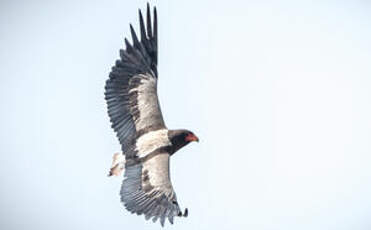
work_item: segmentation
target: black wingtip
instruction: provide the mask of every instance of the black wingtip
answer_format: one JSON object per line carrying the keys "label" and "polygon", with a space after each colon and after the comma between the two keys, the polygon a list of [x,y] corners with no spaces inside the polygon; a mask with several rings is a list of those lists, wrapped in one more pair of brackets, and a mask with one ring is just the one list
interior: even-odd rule
{"label": "black wingtip", "polygon": [[186,207],[184,211],[183,217],[187,217],[188,215],[188,209]]}
{"label": "black wingtip", "polygon": [[130,31],[133,39],[133,41],[135,36],[136,38],[136,34],[134,29],[131,23],[129,25],[130,27]]}
{"label": "black wingtip", "polygon": [[138,10],[138,14],[140,18],[142,17],[142,13],[140,7]]}
{"label": "black wingtip", "polygon": [[165,218],[161,218],[160,221],[161,226],[164,227],[165,223]]}
{"label": "black wingtip", "polygon": [[178,216],[181,217],[187,217],[188,215],[188,210],[189,209],[185,208],[184,212],[179,211]]}
{"label": "black wingtip", "polygon": [[157,11],[155,6],[154,8],[154,21],[153,25],[154,29],[154,33],[153,36],[157,46]]}
{"label": "black wingtip", "polygon": [[168,218],[169,222],[173,225],[174,224],[174,220],[172,215],[171,214]]}
{"label": "black wingtip", "polygon": [[150,13],[150,8],[151,10],[150,4],[151,3],[147,2],[147,14]]}
{"label": "black wingtip", "polygon": [[130,26],[130,30],[134,46],[137,47],[139,47],[139,41],[134,29],[131,23]]}
{"label": "black wingtip", "polygon": [[150,39],[152,36],[152,27],[151,16],[151,12],[149,3],[147,3],[147,35]]}
{"label": "black wingtip", "polygon": [[132,47],[130,43],[127,39],[126,37],[124,40],[126,47],[127,50],[130,50]]}
{"label": "black wingtip", "polygon": [[141,40],[143,41],[147,39],[146,34],[144,22],[142,13],[140,9],[139,10],[139,18],[140,24]]}

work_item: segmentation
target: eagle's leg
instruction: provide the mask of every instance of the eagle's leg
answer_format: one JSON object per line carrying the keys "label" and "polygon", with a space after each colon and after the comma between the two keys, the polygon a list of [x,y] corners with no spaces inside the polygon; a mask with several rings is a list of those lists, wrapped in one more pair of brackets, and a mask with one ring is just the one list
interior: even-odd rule
{"label": "eagle's leg", "polygon": [[121,175],[122,171],[124,170],[125,162],[125,156],[121,153],[115,153],[113,156],[112,166],[111,167],[108,176],[112,176],[113,175],[117,176]]}

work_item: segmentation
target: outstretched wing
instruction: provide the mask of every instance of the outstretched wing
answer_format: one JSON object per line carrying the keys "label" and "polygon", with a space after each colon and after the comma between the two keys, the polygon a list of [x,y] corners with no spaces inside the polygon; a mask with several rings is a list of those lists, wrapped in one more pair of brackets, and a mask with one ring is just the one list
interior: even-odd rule
{"label": "outstretched wing", "polygon": [[159,219],[162,226],[164,226],[166,217],[172,225],[175,216],[187,216],[188,213],[187,208],[184,213],[182,213],[177,202],[176,195],[171,184],[169,172],[169,159],[170,155],[165,151],[160,152],[153,155],[149,155],[139,162],[132,159],[127,162],[125,168],[125,178],[123,182],[120,194],[121,194],[121,200],[128,211],[139,215],[143,214],[147,220],[152,218],[153,222],[157,221]]}
{"label": "outstretched wing", "polygon": [[130,26],[133,42],[132,46],[125,37],[126,50],[120,50],[120,55],[121,59],[116,61],[115,67],[114,65],[105,86],[105,97],[108,107],[108,112],[112,125],[122,146],[123,153],[127,152],[127,147],[138,137],[146,132],[165,128],[165,126],[159,104],[157,93],[157,19],[156,7],[154,9],[154,20],[152,28],[150,11],[149,5],[147,5],[147,24],[145,28],[143,17],[139,9],[139,14],[141,37],[140,42],[131,24]]}

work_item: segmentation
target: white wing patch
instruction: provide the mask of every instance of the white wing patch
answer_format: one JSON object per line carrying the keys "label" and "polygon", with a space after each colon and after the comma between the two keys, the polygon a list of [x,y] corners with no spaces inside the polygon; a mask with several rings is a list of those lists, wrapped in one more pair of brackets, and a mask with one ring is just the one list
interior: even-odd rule
{"label": "white wing patch", "polygon": [[128,93],[134,92],[138,93],[137,103],[137,107],[140,113],[139,119],[135,121],[135,126],[137,131],[141,130],[151,125],[155,120],[159,121],[163,124],[163,120],[158,100],[157,93],[157,79],[148,75],[140,74],[133,78],[140,78],[140,84],[136,87],[131,89]]}
{"label": "white wing patch", "polygon": [[142,158],[146,156],[155,150],[161,147],[167,146],[172,144],[168,138],[168,130],[166,129],[162,129],[160,130],[152,131],[145,134],[139,137],[136,142],[136,149],[138,152],[138,156]]}
{"label": "white wing patch", "polygon": [[150,183],[155,189],[160,190],[166,194],[168,196],[173,196],[173,191],[172,186],[170,181],[169,168],[169,156],[168,152],[163,154],[159,154],[148,160],[144,162],[143,166],[143,170],[148,170],[149,181]]}

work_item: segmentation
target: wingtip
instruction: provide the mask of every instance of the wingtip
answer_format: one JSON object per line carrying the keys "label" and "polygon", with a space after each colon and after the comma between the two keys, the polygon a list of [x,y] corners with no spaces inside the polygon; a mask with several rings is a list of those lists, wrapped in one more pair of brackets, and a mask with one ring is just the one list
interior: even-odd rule
{"label": "wingtip", "polygon": [[131,45],[127,38],[124,38],[124,41],[127,49],[131,47]]}
{"label": "wingtip", "polygon": [[172,215],[171,214],[168,218],[169,222],[173,225],[174,223],[174,219]]}
{"label": "wingtip", "polygon": [[141,9],[139,7],[138,11],[139,19],[141,21],[143,21],[143,15]]}
{"label": "wingtip", "polygon": [[164,227],[165,223],[165,218],[161,218],[160,221],[161,226]]}
{"label": "wingtip", "polygon": [[134,46],[137,47],[139,46],[139,41],[133,26],[132,25],[131,23],[130,25],[130,29],[131,35],[133,42]]}
{"label": "wingtip", "polygon": [[189,209],[185,208],[184,212],[182,212],[179,210],[178,216],[181,217],[187,217],[188,215],[188,210]]}
{"label": "wingtip", "polygon": [[139,8],[139,18],[140,28],[141,40],[143,41],[147,39],[146,31],[145,28],[143,16],[141,11]]}
{"label": "wingtip", "polygon": [[188,217],[188,208],[185,208],[184,212],[183,217]]}
{"label": "wingtip", "polygon": [[152,36],[152,29],[151,16],[151,12],[149,3],[147,3],[147,16],[146,14],[147,18],[147,35],[150,39]]}
{"label": "wingtip", "polygon": [[157,10],[155,6],[154,8],[154,12],[153,10],[154,14],[153,18],[154,16],[154,32],[156,36],[157,34]]}
{"label": "wingtip", "polygon": [[[135,34],[136,36],[134,28],[131,23],[129,24],[130,30],[132,36],[132,38]],[[134,39],[134,38],[133,37],[133,39]]]}

